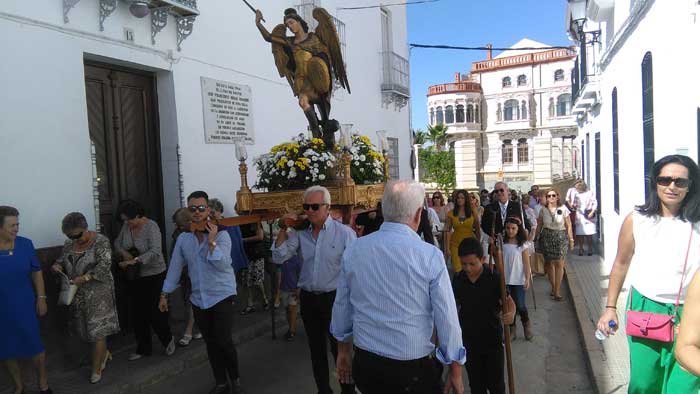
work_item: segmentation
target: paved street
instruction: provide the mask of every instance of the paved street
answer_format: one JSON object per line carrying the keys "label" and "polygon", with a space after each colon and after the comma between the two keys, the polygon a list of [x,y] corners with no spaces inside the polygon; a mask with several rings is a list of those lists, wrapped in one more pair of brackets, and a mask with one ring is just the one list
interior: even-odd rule
{"label": "paved street", "polygon": [[[532,303],[532,296],[528,292],[528,304],[534,324],[535,337],[531,343],[523,339],[522,328],[518,322],[518,338],[513,344],[516,385],[516,393],[578,393],[594,393],[590,379],[575,315],[568,290],[564,293],[566,297],[564,302],[550,301],[548,286],[544,278],[535,278],[535,286],[538,308],[535,312]],[[301,329],[296,339],[292,344],[282,340],[273,341],[267,336],[246,343],[239,347],[242,381],[248,393],[263,394],[274,393],[307,394],[316,392],[312,376],[305,334]],[[143,391],[149,394],[163,393],[182,394],[206,394],[214,382],[207,364],[200,364],[188,371]],[[469,392],[465,373],[465,386]],[[334,390],[337,394],[340,390],[335,386]]]}

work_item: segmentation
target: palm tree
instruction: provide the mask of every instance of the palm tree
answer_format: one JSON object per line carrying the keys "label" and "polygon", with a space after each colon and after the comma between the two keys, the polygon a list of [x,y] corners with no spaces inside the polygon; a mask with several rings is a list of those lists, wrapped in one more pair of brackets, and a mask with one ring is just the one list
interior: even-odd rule
{"label": "palm tree", "polygon": [[434,126],[428,125],[427,139],[432,142],[435,147],[437,151],[442,151],[444,148],[448,138],[447,133],[448,127],[443,124],[438,124]]}
{"label": "palm tree", "polygon": [[414,140],[413,143],[421,146],[425,144],[427,141],[427,136],[426,132],[421,129],[419,129],[413,131]]}

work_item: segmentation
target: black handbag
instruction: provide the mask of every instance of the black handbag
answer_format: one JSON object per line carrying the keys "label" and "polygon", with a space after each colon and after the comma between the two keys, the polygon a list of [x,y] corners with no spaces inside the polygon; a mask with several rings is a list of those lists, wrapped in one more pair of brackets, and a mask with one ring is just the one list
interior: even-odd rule
{"label": "black handbag", "polygon": [[[127,280],[132,281],[138,279],[140,276],[141,266],[140,262],[136,264],[128,265],[125,271],[125,275]],[[135,248],[132,248],[127,251],[133,256],[137,256],[141,253]]]}

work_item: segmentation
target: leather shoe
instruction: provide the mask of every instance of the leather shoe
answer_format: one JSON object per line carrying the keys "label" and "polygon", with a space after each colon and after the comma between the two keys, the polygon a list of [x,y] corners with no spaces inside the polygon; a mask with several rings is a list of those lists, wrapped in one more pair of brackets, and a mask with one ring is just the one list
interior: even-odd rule
{"label": "leather shoe", "polygon": [[217,385],[208,393],[211,394],[228,394],[231,392],[228,384],[220,384],[222,385]]}

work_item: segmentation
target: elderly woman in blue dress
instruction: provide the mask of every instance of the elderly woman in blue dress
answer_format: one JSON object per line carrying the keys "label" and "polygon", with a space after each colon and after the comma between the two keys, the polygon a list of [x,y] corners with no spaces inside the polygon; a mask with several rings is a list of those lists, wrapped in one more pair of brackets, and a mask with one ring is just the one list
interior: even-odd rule
{"label": "elderly woman in blue dress", "polygon": [[17,358],[31,358],[39,376],[39,388],[41,394],[48,394],[52,393],[48,385],[44,347],[41,340],[37,316],[44,316],[47,312],[46,296],[41,267],[31,240],[17,235],[19,228],[19,210],[8,206],[0,206],[0,325],[3,329],[0,339],[0,360],[4,360],[15,385],[15,394],[24,393],[24,386]]}
{"label": "elderly woman in blue dress", "polygon": [[69,309],[71,327],[80,339],[92,345],[92,374],[89,382],[94,384],[99,382],[107,362],[112,356],[107,348],[106,337],[120,331],[116,309],[113,278],[111,271],[111,248],[109,239],[103,235],[89,230],[86,218],[77,211],[66,215],[62,222],[62,230],[68,239],[64,245],[62,256],[51,268],[56,272],[63,272],[78,288]]}

